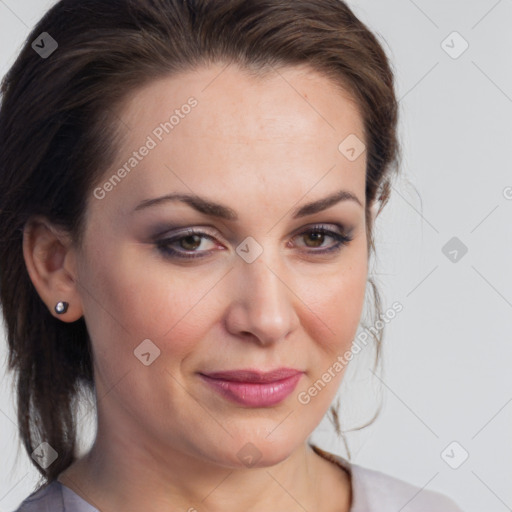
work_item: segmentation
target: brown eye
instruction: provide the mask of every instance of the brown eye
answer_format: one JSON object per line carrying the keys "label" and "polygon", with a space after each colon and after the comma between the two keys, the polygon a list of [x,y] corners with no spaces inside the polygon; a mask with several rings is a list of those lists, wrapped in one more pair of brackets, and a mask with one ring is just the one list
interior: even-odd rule
{"label": "brown eye", "polygon": [[198,235],[190,235],[192,236],[182,237],[179,241],[179,245],[184,249],[193,251],[199,247],[201,243],[202,237]]}
{"label": "brown eye", "polygon": [[190,229],[173,237],[157,240],[155,244],[160,252],[167,258],[186,259],[202,258],[209,255],[212,251],[210,250],[198,250],[204,240],[216,241],[213,236],[203,232]]}
{"label": "brown eye", "polygon": [[310,238],[308,239],[312,240],[312,244],[305,244],[311,247],[317,247],[321,246],[323,241],[325,237],[325,233],[320,231],[311,231],[305,235],[305,239]]}
{"label": "brown eye", "polygon": [[[347,233],[343,230],[343,232],[336,232],[322,225],[318,226],[315,226],[297,235],[297,237],[303,239],[307,248],[311,249],[309,252],[317,255],[340,251],[342,247],[350,243],[353,239],[351,232]],[[325,245],[326,239],[330,238],[336,241],[330,245]]]}

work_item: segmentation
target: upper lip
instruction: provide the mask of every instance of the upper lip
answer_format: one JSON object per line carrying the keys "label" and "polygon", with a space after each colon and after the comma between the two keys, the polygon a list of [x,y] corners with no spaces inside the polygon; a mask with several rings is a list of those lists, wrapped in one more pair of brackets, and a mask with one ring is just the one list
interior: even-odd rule
{"label": "upper lip", "polygon": [[285,367],[265,372],[259,370],[245,369],[226,371],[222,371],[203,373],[201,374],[208,377],[221,380],[225,380],[241,382],[250,382],[265,383],[279,381],[296,375],[303,372],[300,370],[289,368],[283,368]]}

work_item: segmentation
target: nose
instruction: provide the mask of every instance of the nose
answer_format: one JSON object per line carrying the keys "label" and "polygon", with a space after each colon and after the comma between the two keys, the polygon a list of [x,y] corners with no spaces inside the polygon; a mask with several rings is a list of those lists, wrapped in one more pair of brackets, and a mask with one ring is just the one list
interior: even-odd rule
{"label": "nose", "polygon": [[261,345],[270,345],[286,337],[295,330],[299,323],[296,307],[300,300],[293,292],[293,284],[285,271],[276,263],[269,260],[263,252],[256,261],[249,263],[240,258],[235,264],[235,268],[230,273],[229,291],[230,295],[230,301],[225,320],[227,330],[234,335],[246,338]]}

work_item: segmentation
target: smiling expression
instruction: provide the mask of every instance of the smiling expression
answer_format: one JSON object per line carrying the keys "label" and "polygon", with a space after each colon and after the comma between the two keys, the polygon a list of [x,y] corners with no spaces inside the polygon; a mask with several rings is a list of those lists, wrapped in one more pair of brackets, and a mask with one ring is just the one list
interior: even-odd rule
{"label": "smiling expression", "polygon": [[[151,450],[172,450],[230,466],[241,466],[237,452],[249,442],[258,447],[261,465],[275,464],[301,445],[320,422],[341,383],[342,371],[307,406],[298,402],[297,395],[311,386],[351,345],[360,320],[367,278],[367,245],[365,219],[365,153],[352,162],[337,148],[350,134],[364,140],[362,119],[352,100],[325,77],[303,67],[285,68],[258,79],[233,66],[214,65],[152,82],[133,94],[118,113],[125,126],[125,136],[115,165],[105,172],[106,180],[151,138],[155,144],[103,198],[89,198],[84,250],[77,255],[77,277],[85,320],[93,346],[99,417],[118,436],[137,439]],[[281,368],[295,369],[301,372],[279,400],[245,402],[227,394],[202,376],[214,372],[237,370],[269,371]],[[156,130],[177,108],[181,114],[169,132]],[[275,382],[255,395],[259,396],[278,393]],[[248,397],[254,385],[232,393]],[[180,110],[192,97],[198,101],[194,107]],[[136,354],[145,354],[146,364]]]}

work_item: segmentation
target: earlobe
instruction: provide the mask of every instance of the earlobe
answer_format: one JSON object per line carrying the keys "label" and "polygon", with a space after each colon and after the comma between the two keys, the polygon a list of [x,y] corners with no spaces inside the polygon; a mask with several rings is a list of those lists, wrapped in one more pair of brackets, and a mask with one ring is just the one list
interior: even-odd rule
{"label": "earlobe", "polygon": [[51,314],[67,322],[73,322],[80,318],[83,314],[81,302],[76,285],[76,280],[65,267],[66,259],[73,257],[72,250],[68,237],[53,226],[45,219],[41,217],[34,217],[25,224],[23,231],[23,254],[27,271],[32,282],[42,300],[47,306]]}

